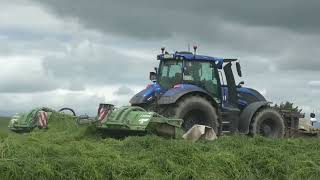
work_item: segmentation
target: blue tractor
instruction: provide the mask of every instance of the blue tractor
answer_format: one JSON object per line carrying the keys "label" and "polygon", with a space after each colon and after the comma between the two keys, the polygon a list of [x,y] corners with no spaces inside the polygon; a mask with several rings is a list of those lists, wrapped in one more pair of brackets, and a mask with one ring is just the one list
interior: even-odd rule
{"label": "blue tractor", "polygon": [[150,79],[153,83],[137,94],[130,100],[131,105],[139,106],[151,111],[155,111],[165,116],[184,119],[182,126],[186,131],[196,124],[206,125],[212,127],[218,135],[235,133],[256,135],[260,135],[268,137],[283,137],[285,133],[285,126],[284,121],[281,115],[277,110],[273,109],[263,95],[254,89],[243,87],[243,81],[238,84],[236,84],[232,67],[235,63],[238,76],[242,77],[241,66],[237,59],[229,59],[206,56],[196,54],[196,47],[194,47],[194,53],[188,52],[176,52],[172,54],[164,52],[165,48],[161,48],[162,53],[156,57],[160,62],[159,67],[155,68],[155,72],[150,72]]}

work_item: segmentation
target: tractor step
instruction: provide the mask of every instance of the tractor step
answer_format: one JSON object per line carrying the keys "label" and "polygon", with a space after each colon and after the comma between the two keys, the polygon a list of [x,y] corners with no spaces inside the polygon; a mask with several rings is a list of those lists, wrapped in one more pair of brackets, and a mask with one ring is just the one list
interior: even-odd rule
{"label": "tractor step", "polygon": [[229,121],[223,121],[222,124],[231,124],[231,122]]}
{"label": "tractor step", "polygon": [[224,130],[223,132],[222,130],[222,135],[229,135],[233,133],[230,131]]}
{"label": "tractor step", "polygon": [[224,130],[224,131],[221,132],[223,133],[231,133],[231,131]]}
{"label": "tractor step", "polygon": [[239,112],[240,112],[238,108],[229,107],[225,107],[223,112],[221,113],[222,115],[221,123],[222,127],[222,133],[225,134],[231,134],[237,131],[235,128],[236,126],[237,128],[237,123],[239,120]]}

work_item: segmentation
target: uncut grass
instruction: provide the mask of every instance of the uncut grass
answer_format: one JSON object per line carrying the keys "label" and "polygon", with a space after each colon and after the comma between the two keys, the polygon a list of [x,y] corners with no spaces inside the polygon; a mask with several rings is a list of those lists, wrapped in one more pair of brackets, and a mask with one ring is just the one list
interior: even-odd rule
{"label": "uncut grass", "polygon": [[320,147],[318,139],[290,139],[272,140],[259,137],[251,138],[244,136],[224,137],[212,142],[203,141],[195,143],[189,143],[182,140],[170,140],[155,136],[135,137],[129,137],[123,140],[107,138],[103,139],[96,134],[93,127],[79,127],[75,124],[73,119],[67,116],[55,114],[51,119],[48,130],[36,130],[28,134],[19,134],[11,133],[6,137],[1,137],[0,146],[0,178],[5,179],[59,179],[318,179],[320,175],[320,157],[319,153]]}
{"label": "uncut grass", "polygon": [[7,136],[8,132],[9,132],[8,129],[8,125],[10,118],[6,117],[1,117],[0,115],[0,137],[4,137]]}

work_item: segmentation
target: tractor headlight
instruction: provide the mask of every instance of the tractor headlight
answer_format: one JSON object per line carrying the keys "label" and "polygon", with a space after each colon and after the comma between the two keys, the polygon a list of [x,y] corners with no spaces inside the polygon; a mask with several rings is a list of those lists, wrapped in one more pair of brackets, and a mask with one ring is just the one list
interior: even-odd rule
{"label": "tractor headlight", "polygon": [[163,59],[173,59],[174,57],[174,55],[172,54],[164,54],[163,57]]}

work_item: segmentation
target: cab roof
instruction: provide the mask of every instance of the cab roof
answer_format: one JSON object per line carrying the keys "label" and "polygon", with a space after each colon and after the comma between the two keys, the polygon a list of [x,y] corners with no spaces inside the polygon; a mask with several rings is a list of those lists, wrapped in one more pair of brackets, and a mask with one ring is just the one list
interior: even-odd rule
{"label": "cab roof", "polygon": [[210,61],[215,63],[219,69],[221,69],[224,62],[225,63],[231,62],[233,61],[237,61],[237,59],[227,59],[219,57],[216,57],[194,54],[190,52],[176,52],[172,54],[167,53],[161,54],[160,53],[157,57],[158,60],[170,60],[174,59],[179,60],[199,61]]}

